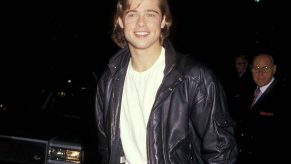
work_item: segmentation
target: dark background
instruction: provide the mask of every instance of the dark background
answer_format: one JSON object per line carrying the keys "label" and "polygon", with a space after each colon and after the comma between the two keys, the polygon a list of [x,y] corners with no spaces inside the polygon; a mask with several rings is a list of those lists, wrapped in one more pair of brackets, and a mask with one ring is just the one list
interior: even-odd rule
{"label": "dark background", "polygon": [[[2,43],[1,58],[1,89],[7,90],[7,86],[13,85],[16,92],[21,88],[30,89],[40,85],[46,85],[53,82],[57,77],[79,72],[95,72],[98,77],[107,64],[109,59],[119,48],[111,41],[112,19],[115,6],[115,0],[93,1],[80,1],[52,1],[30,2],[14,2],[1,4],[1,36]],[[290,53],[289,47],[290,43],[290,6],[284,0],[262,0],[258,2],[254,0],[225,0],[221,1],[189,0],[170,0],[171,9],[173,16],[173,24],[170,38],[178,51],[191,54],[196,57],[201,59],[210,65],[222,79],[227,80],[228,74],[232,69],[232,57],[240,53],[252,56],[257,52],[264,51],[272,52],[278,65],[278,75],[289,79],[288,62],[287,58]]]}
{"label": "dark background", "polygon": [[[17,105],[17,110],[21,111],[27,106],[37,103],[40,90],[59,84],[63,81],[77,75],[79,82],[94,88],[94,82],[88,77],[94,74],[97,78],[107,65],[109,59],[118,49],[111,39],[112,21],[116,0],[84,1],[45,1],[8,2],[0,2],[1,41],[0,70],[0,104],[5,103]],[[291,10],[287,0],[262,0],[258,2],[252,0],[170,0],[171,9],[173,16],[173,24],[170,39],[178,51],[190,54],[208,64],[225,83],[231,83],[230,78],[233,67],[233,57],[238,54],[245,54],[251,57],[261,51],[267,51],[272,53],[278,66],[277,76],[290,80],[289,62],[290,45],[290,20]],[[90,117],[82,117],[90,122]],[[89,126],[84,126],[85,131]]]}

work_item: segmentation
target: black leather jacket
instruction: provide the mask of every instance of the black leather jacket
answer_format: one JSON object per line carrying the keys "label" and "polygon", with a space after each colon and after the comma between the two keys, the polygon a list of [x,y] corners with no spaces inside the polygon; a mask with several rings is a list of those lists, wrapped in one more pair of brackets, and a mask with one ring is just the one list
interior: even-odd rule
{"label": "black leather jacket", "polygon": [[[169,41],[165,41],[166,65],[164,72],[164,79],[157,93],[155,101],[148,121],[147,130],[147,155],[149,164],[198,164],[202,163],[221,164],[230,164],[235,163],[237,154],[237,148],[233,133],[232,121],[227,111],[224,91],[222,87],[210,70],[197,63],[193,62],[188,56],[182,56],[175,52]],[[119,122],[123,86],[130,55],[129,48],[124,48],[117,53],[109,62],[109,67],[104,73],[98,82],[95,107],[96,113],[98,132],[98,148],[103,160],[103,163],[118,164],[120,159],[120,147]]]}

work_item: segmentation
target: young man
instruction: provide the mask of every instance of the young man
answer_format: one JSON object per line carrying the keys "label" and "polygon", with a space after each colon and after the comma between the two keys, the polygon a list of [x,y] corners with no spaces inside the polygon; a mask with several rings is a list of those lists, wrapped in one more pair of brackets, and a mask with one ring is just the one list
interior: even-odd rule
{"label": "young man", "polygon": [[96,105],[96,114],[98,130],[98,147],[103,163],[115,164],[119,163],[134,164],[151,164],[174,163],[178,164],[203,163],[234,163],[236,159],[236,144],[233,134],[232,122],[227,111],[224,92],[220,84],[210,71],[197,63],[191,62],[190,58],[176,53],[170,42],[166,39],[171,25],[171,16],[167,0],[118,0],[115,18],[115,28],[113,34],[113,39],[122,49],[112,57],[109,63],[109,67],[99,80],[97,88]]}

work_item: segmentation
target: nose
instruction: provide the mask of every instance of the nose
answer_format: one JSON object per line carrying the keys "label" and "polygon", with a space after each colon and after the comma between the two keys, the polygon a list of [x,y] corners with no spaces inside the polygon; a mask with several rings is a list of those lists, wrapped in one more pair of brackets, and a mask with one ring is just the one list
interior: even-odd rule
{"label": "nose", "polygon": [[264,70],[263,69],[258,69],[258,73],[262,73],[260,74],[264,73]]}
{"label": "nose", "polygon": [[145,20],[143,16],[141,14],[138,19],[138,25],[142,27],[143,26],[145,25]]}

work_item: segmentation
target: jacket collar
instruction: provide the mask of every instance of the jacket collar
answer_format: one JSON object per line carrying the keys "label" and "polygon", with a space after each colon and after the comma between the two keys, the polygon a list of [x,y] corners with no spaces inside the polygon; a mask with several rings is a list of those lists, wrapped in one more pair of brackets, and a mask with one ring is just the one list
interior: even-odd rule
{"label": "jacket collar", "polygon": [[168,74],[173,67],[175,66],[176,62],[177,54],[173,46],[169,40],[167,39],[165,39],[164,42],[163,46],[165,47],[166,61],[166,63],[164,64],[166,64],[164,72],[166,74]]}
{"label": "jacket collar", "polygon": [[114,74],[119,70],[126,68],[129,62],[130,58],[130,52],[128,47],[124,48],[123,48],[116,53],[109,61],[109,66],[108,64],[111,73]]}

